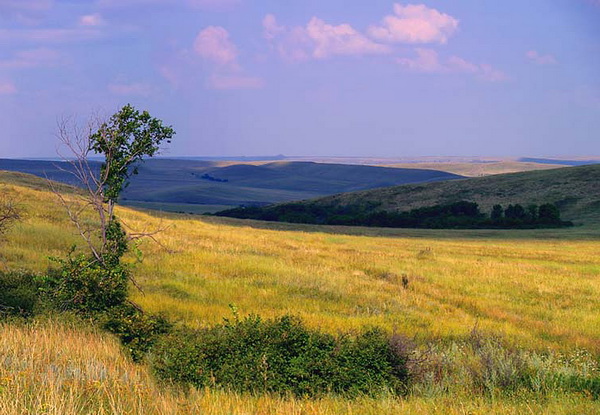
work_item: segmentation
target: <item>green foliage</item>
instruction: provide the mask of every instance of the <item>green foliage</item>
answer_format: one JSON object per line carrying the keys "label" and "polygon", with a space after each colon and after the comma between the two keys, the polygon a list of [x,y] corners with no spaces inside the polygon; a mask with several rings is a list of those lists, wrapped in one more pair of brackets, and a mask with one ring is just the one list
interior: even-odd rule
{"label": "green foliage", "polygon": [[136,164],[143,160],[145,156],[153,157],[159,150],[162,142],[170,143],[172,137],[175,133],[171,126],[163,126],[161,120],[151,117],[147,111],[140,112],[130,105],[126,105],[111,117],[108,122],[101,125],[98,131],[90,137],[92,150],[97,154],[101,154],[106,158],[101,168],[101,176],[105,185],[104,194],[107,201],[115,202],[126,185],[130,174],[137,174]]}
{"label": "green foliage", "polygon": [[359,205],[326,207],[321,205],[300,202],[262,207],[243,207],[217,212],[217,216],[296,223],[401,228],[456,229],[503,228],[534,228],[572,226],[570,222],[560,221],[560,213],[554,205],[541,205],[539,214],[537,205],[530,205],[526,211],[520,204],[511,205],[505,210],[499,205],[494,206],[489,218],[480,211],[477,203],[466,201],[452,203],[419,208],[404,212],[377,210],[373,211],[372,207]]}
{"label": "green foliage", "polygon": [[113,307],[122,305],[126,300],[128,289],[129,271],[126,266],[118,262],[112,263],[108,266],[87,255],[73,255],[72,251],[65,259],[53,258],[61,267],[51,270],[42,280],[42,287],[52,305],[59,310],[63,311],[70,310],[86,314],[106,311]]}
{"label": "green foliage", "polygon": [[355,336],[343,336],[337,337],[309,330],[296,318],[285,316],[274,320],[263,320],[258,317],[249,317],[200,330],[181,329],[167,336],[156,345],[151,356],[152,365],[160,377],[199,387],[210,386],[222,387],[245,392],[262,392],[289,393],[299,396],[312,396],[331,393],[353,396],[364,394],[376,394],[390,390],[399,393],[405,390],[408,374],[406,369],[407,355],[399,354],[397,348],[392,347],[390,340],[382,331],[375,329],[369,330]]}
{"label": "green foliage", "polygon": [[146,354],[153,346],[159,337],[169,332],[172,327],[171,323],[163,316],[146,313],[130,304],[125,304],[111,309],[101,317],[103,328],[116,335],[129,352],[133,360],[137,362],[141,361]]}
{"label": "green foliage", "polygon": [[121,258],[128,250],[128,244],[127,235],[117,218],[114,215],[108,223],[106,230],[106,251],[103,256],[103,260],[107,266],[118,266]]}
{"label": "green foliage", "polygon": [[23,272],[9,272],[7,273],[0,273],[0,315],[31,315],[35,312],[39,305],[38,284],[34,274]]}
{"label": "green foliage", "polygon": [[493,221],[498,221],[502,219],[504,214],[504,210],[501,205],[496,204],[498,205],[494,205],[492,211],[490,215],[490,219]]}

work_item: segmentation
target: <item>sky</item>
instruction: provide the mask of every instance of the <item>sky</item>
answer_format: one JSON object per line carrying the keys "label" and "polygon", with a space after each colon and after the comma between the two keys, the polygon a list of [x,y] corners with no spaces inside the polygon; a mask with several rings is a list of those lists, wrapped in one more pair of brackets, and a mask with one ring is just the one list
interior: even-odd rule
{"label": "sky", "polygon": [[256,156],[261,155],[394,157],[443,156],[600,156],[600,0],[435,0],[407,2],[388,0],[0,0],[0,157],[54,157],[57,150],[57,121],[71,116],[83,123],[93,114],[111,115],[128,102],[173,126],[177,133],[165,156]]}

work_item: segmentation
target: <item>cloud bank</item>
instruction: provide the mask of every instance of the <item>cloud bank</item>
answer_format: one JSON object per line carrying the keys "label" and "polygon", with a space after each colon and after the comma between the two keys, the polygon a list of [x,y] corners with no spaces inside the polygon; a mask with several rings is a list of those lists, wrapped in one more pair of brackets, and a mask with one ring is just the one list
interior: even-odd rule
{"label": "cloud bank", "polygon": [[414,44],[421,43],[436,43],[445,44],[448,40],[458,29],[459,21],[455,18],[447,14],[442,13],[435,9],[429,8],[424,5],[408,5],[394,4],[394,14],[384,17],[380,25],[372,26],[368,28],[368,33],[372,38],[382,42]]}

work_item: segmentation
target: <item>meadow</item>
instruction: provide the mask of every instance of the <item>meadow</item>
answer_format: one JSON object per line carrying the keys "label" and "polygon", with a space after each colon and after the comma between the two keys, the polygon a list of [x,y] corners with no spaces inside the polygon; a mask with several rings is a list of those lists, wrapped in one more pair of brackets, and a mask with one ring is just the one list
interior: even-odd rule
{"label": "meadow", "polygon": [[[131,229],[144,230],[166,227],[157,237],[159,244],[147,240],[138,245],[141,254],[128,256],[137,281],[144,291],[132,290],[133,299],[146,310],[166,313],[171,319],[200,328],[231,316],[232,305],[241,313],[272,317],[288,314],[299,316],[311,327],[334,333],[357,330],[365,326],[378,326],[413,338],[419,344],[436,344],[446,355],[457,354],[466,362],[470,357],[456,349],[474,331],[497,336],[506,344],[544,360],[548,355],[570,364],[569,369],[596,376],[600,346],[600,233],[596,227],[540,231],[454,231],[362,229],[271,224],[123,209],[117,213]],[[473,397],[468,388],[461,388],[459,376],[447,379],[458,384],[407,398],[384,397],[349,400],[333,397],[309,400],[270,396],[249,396],[213,390],[187,392],[157,384],[143,366],[136,366],[123,357],[115,340],[94,330],[49,320],[21,326],[3,324],[0,328],[0,413],[77,413],[87,404],[96,413],[282,413],[291,414],[378,413],[592,413],[600,411],[600,404],[583,393],[567,392],[541,396],[534,395]],[[25,210],[25,219],[12,230],[2,248],[3,267],[44,272],[51,264],[47,257],[64,255],[72,244],[83,245],[53,196],[41,180],[13,173],[0,173],[0,190],[16,197]],[[52,389],[36,377],[53,367],[80,376],[52,375]],[[35,348],[19,348],[19,344],[36,344]],[[61,409],[54,404],[62,399],[65,406]]]}

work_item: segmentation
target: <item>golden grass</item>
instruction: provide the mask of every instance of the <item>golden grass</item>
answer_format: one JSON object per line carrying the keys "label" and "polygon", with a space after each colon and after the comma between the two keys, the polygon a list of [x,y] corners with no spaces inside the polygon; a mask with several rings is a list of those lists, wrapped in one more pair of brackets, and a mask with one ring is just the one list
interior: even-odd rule
{"label": "golden grass", "polygon": [[[538,349],[553,348],[570,350],[579,347],[600,353],[600,269],[599,242],[592,240],[538,240],[532,237],[513,240],[502,233],[503,238],[439,239],[439,231],[421,232],[421,238],[352,236],[315,232],[279,231],[239,226],[240,221],[206,221],[194,216],[169,215],[166,219],[122,208],[119,213],[130,226],[137,229],[152,229],[162,223],[170,227],[158,237],[162,244],[174,252],[147,241],[142,244],[143,261],[134,265],[134,272],[145,293],[133,291],[135,301],[151,311],[162,311],[191,325],[201,326],[217,322],[230,315],[229,304],[235,304],[242,314],[256,313],[268,317],[289,313],[300,315],[310,326],[334,332],[356,329],[366,325],[378,325],[414,336],[447,338],[466,335],[476,324],[481,330],[502,334],[520,345]],[[26,220],[15,228],[3,250],[6,266],[43,271],[50,265],[48,256],[63,255],[73,243],[83,244],[50,193],[13,185],[9,191],[16,193],[27,208]],[[400,279],[403,274],[408,275],[409,287],[403,290]]]}
{"label": "golden grass", "polygon": [[496,402],[479,398],[464,397],[420,398],[403,399],[390,397],[377,399],[365,398],[350,400],[333,397],[310,400],[265,396],[253,396],[215,390],[184,391],[157,384],[144,366],[136,365],[124,357],[116,340],[109,336],[72,323],[59,323],[50,319],[26,325],[0,324],[0,413],[4,415],[40,414],[59,415],[79,415],[83,414],[106,415],[138,414],[142,415],[193,414],[217,415],[240,414],[316,415],[339,414],[373,415],[380,414],[525,414],[591,414],[600,410],[598,403],[576,395],[554,396],[542,402],[522,400]]}
{"label": "golden grass", "polygon": [[[140,245],[144,257],[140,264],[131,256],[135,276],[145,292],[133,292],[135,301],[150,311],[160,311],[193,326],[206,326],[230,315],[229,304],[235,304],[242,314],[255,313],[268,317],[289,313],[301,316],[309,326],[335,333],[374,324],[419,338],[450,339],[467,335],[475,325],[482,331],[501,334],[518,346],[538,350],[554,349],[571,353],[580,348],[600,354],[600,242],[596,239],[536,239],[537,232],[505,232],[395,231],[393,236],[375,236],[380,230],[356,230],[357,235],[334,234],[335,228],[277,225],[281,230],[246,226],[249,222],[169,214],[161,219],[154,214],[121,208],[118,213],[133,229],[152,229],[161,223],[170,227],[157,238],[168,250],[148,241]],[[402,400],[392,398],[348,400],[333,397],[317,400],[286,399],[270,396],[254,397],[219,391],[196,391],[185,394],[157,386],[143,367],[133,365],[119,354],[117,343],[105,335],[52,323],[30,327],[0,326],[0,414],[44,413],[57,414],[94,413],[168,414],[176,413],[237,414],[331,414],[442,413],[446,414],[599,413],[598,404],[577,395],[553,396],[544,400],[494,401],[466,396],[443,396]],[[83,245],[51,193],[0,177],[0,191],[17,197],[26,211],[25,219],[8,236],[8,241],[0,247],[0,266],[43,271],[50,265],[49,256],[63,256],[72,244]],[[66,375],[70,367],[85,375],[75,380]],[[409,289],[402,288],[401,275],[408,275]],[[96,385],[101,372],[110,377]]]}

